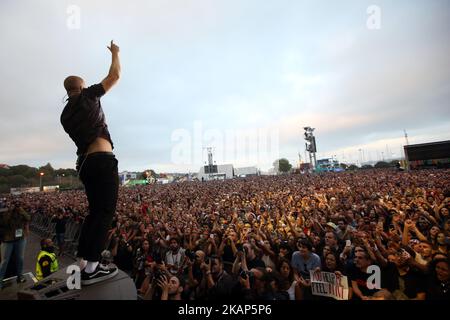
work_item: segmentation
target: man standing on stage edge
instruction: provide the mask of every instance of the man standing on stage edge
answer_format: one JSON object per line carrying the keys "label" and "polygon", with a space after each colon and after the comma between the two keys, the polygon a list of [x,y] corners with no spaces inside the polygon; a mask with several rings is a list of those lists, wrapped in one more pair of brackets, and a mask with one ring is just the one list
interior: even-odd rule
{"label": "man standing on stage edge", "polygon": [[118,272],[117,267],[100,265],[101,253],[106,246],[107,233],[111,226],[117,203],[119,182],[118,175],[118,162],[112,151],[114,147],[100,102],[100,98],[116,84],[120,77],[119,47],[111,41],[109,48],[112,55],[112,62],[108,74],[104,80],[99,83],[86,88],[84,80],[77,76],[69,76],[64,81],[64,87],[67,91],[68,101],[61,115],[61,123],[64,129],[77,146],[77,170],[79,177],[84,185],[89,205],[89,212],[84,221],[80,234],[77,257],[81,258],[80,263],[82,285],[90,285],[114,277]]}

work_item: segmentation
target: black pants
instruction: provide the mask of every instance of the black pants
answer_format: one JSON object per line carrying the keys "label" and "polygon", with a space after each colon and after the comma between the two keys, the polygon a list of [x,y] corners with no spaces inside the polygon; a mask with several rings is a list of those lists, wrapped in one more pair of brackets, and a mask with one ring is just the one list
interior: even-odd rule
{"label": "black pants", "polygon": [[77,256],[89,261],[100,261],[102,252],[106,247],[107,234],[111,228],[113,217],[115,214],[118,195],[119,180],[118,175],[118,162],[113,153],[107,152],[97,152],[78,159],[77,167],[81,180],[84,185],[89,205],[89,213],[85,219],[80,234]]}

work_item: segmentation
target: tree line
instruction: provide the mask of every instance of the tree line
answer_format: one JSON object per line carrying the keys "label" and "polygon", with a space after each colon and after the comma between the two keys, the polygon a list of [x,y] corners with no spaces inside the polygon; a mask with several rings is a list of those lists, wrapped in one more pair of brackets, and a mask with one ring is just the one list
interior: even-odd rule
{"label": "tree line", "polygon": [[[0,193],[9,193],[11,188],[26,187],[40,187],[42,180],[42,186],[53,185],[58,185],[62,188],[77,188],[81,187],[81,183],[78,179],[76,170],[68,168],[66,169],[54,169],[49,162],[45,165],[40,167],[31,167],[27,165],[22,165],[10,166],[7,168],[0,168]],[[41,179],[41,173],[43,174]]]}

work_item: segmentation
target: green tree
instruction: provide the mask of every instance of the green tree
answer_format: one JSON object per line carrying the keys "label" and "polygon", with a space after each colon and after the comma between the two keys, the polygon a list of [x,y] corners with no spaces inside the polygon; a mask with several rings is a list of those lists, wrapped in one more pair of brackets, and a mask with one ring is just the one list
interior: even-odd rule
{"label": "green tree", "polygon": [[289,172],[292,168],[292,166],[287,159],[283,158],[276,160],[273,164],[276,171],[277,172],[282,172],[284,173]]}
{"label": "green tree", "polygon": [[388,168],[392,166],[388,163],[383,161],[380,161],[376,163],[374,167],[377,168]]}
{"label": "green tree", "polygon": [[51,165],[50,163],[45,164],[47,165],[38,168],[39,172],[43,172],[44,174],[44,176],[51,177],[53,177],[55,175],[55,171]]}
{"label": "green tree", "polygon": [[0,184],[0,195],[4,193],[5,193],[5,194],[10,192],[10,188],[9,184]]}
{"label": "green tree", "polygon": [[399,160],[393,160],[389,162],[390,166],[393,167],[400,166],[400,164]]}
{"label": "green tree", "polygon": [[0,169],[0,176],[5,177],[9,176],[14,175],[14,173],[11,169],[1,168]]}
{"label": "green tree", "polygon": [[147,173],[145,170],[144,172],[140,172],[138,176],[138,179],[143,180],[143,179],[147,179]]}
{"label": "green tree", "polygon": [[366,164],[362,166],[362,169],[372,169],[373,167],[373,166],[369,164]]}
{"label": "green tree", "polygon": [[21,175],[27,178],[31,178],[37,174],[37,170],[36,168],[25,165],[18,165],[16,166],[12,166],[10,167],[11,175]]}
{"label": "green tree", "polygon": [[9,176],[8,182],[11,188],[12,187],[24,187],[29,185],[29,183],[27,179],[24,176],[20,175],[15,175],[10,177]]}
{"label": "green tree", "polygon": [[355,164],[351,164],[348,168],[348,170],[357,170],[358,168]]}
{"label": "green tree", "polygon": [[67,177],[72,176],[77,176],[77,171],[75,169],[71,169],[69,168],[65,169],[61,168],[54,171],[54,174],[58,176],[63,176]]}
{"label": "green tree", "polygon": [[154,170],[150,169],[143,171],[140,175],[142,180],[143,179],[147,179],[149,177],[155,178],[155,179],[159,177],[159,176]]}

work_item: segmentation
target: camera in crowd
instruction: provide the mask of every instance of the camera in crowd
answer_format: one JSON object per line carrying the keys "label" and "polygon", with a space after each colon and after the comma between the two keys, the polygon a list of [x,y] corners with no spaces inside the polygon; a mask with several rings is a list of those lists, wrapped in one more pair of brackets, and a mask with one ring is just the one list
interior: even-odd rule
{"label": "camera in crowd", "polygon": [[188,257],[188,259],[192,262],[194,261],[196,256],[195,257],[195,252],[192,251],[188,249],[185,252],[186,257]]}
{"label": "camera in crowd", "polygon": [[252,285],[254,281],[254,273],[250,271],[248,271],[242,270],[239,275],[242,279],[246,280],[248,279],[250,280],[250,284]]}
{"label": "camera in crowd", "polygon": [[152,281],[152,285],[154,289],[153,298],[151,299],[156,299],[156,300],[160,299],[160,298],[162,294],[162,288],[158,285],[158,281],[162,279],[163,279],[164,276],[168,277],[169,276],[168,273],[160,269],[158,265],[156,265],[153,274]]}
{"label": "camera in crowd", "polygon": [[158,268],[157,267],[154,273],[153,281],[156,282],[160,279],[164,277],[162,276],[168,275],[164,271]]}

